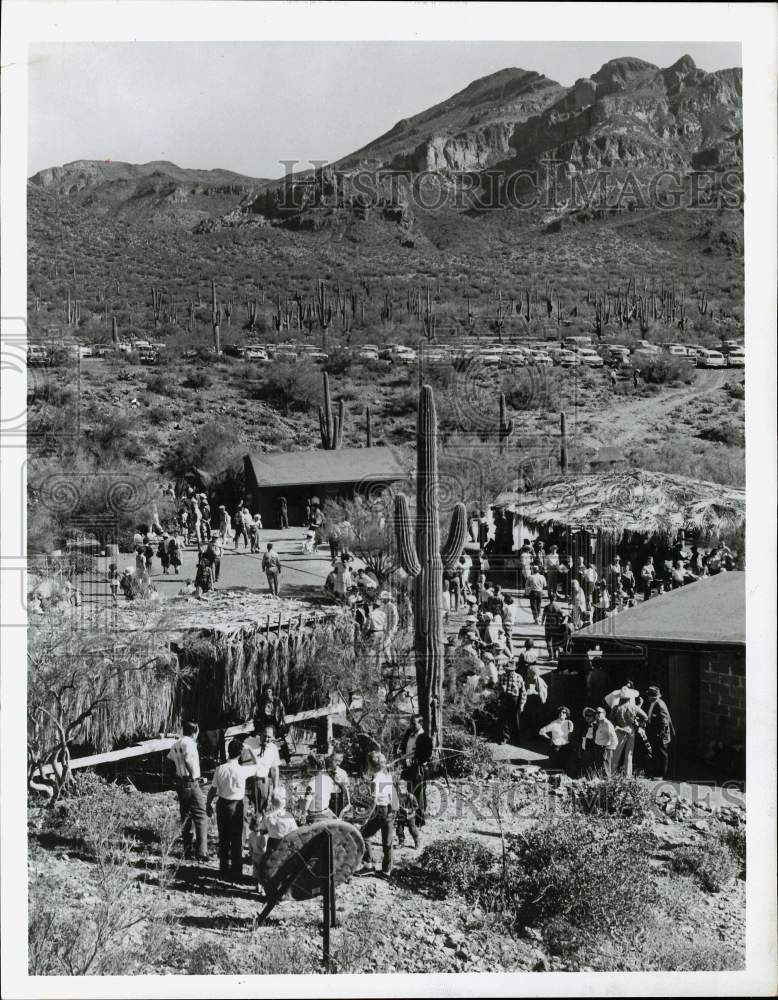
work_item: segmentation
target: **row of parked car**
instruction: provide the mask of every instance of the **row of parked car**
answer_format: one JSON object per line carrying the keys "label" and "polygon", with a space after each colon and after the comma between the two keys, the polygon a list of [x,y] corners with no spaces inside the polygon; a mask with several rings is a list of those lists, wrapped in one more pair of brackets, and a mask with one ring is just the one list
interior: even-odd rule
{"label": "row of parked car", "polygon": [[[745,350],[739,341],[726,341],[719,350],[673,343],[656,345],[640,339],[631,347],[617,344],[593,345],[589,336],[574,336],[552,345],[545,343],[514,345],[487,342],[478,346],[425,344],[419,351],[407,345],[393,344],[381,347],[369,344],[352,348],[355,359],[363,361],[385,361],[401,365],[414,365],[420,360],[432,364],[477,359],[481,365],[509,368],[530,366],[570,368],[583,365],[593,368],[632,368],[662,354],[680,358],[699,368],[745,367]],[[328,353],[313,345],[289,342],[284,344],[227,345],[223,354],[255,363],[265,363],[273,360],[293,362],[303,359],[321,363],[328,360]],[[126,354],[135,352],[143,364],[158,363],[166,344],[145,340],[119,343],[118,352]],[[46,366],[52,364],[52,352],[43,345],[29,345],[27,357],[29,366]],[[114,352],[113,344],[90,346],[69,345],[67,349],[81,357],[102,357]],[[184,353],[184,357],[194,357],[199,352],[192,350]]]}

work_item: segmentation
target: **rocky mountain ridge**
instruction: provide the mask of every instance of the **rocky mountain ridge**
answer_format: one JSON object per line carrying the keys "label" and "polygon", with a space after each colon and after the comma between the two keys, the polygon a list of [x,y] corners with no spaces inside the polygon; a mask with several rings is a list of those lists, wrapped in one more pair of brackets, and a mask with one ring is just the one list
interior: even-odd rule
{"label": "rocky mountain ridge", "polygon": [[684,56],[666,69],[630,56],[609,61],[596,72],[566,87],[535,72],[512,67],[477,80],[446,100],[411,117],[400,119],[392,129],[353,153],[324,168],[273,181],[248,177],[225,170],[186,170],[164,160],[140,165],[95,161],[77,161],[38,172],[28,183],[30,198],[55,195],[75,200],[84,211],[160,225],[177,225],[206,231],[216,227],[279,222],[297,228],[319,228],[324,208],[360,219],[371,211],[384,221],[409,225],[411,189],[421,175],[433,175],[445,184],[467,172],[482,185],[490,171],[508,177],[519,171],[536,171],[549,161],[556,161],[566,177],[600,171],[643,171],[742,168],[742,71],[736,68],[707,72],[698,68],[690,56]]}

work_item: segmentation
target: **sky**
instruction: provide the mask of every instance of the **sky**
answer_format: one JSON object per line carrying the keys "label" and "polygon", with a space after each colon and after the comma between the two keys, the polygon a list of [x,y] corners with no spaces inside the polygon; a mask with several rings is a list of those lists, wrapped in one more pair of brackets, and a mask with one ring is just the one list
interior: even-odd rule
{"label": "sky", "polygon": [[148,42],[36,44],[29,48],[29,174],[80,158],[138,163],[165,159],[184,167],[205,169],[221,167],[254,177],[277,177],[286,172],[281,160],[301,160],[301,170],[313,159],[331,161],[352,152],[390,129],[401,118],[411,116],[451,96],[474,80],[509,66],[536,71],[565,85],[593,73],[608,60],[629,54],[665,68],[687,53],[707,72],[740,65],[740,43],[718,42],[408,42],[343,42]]}

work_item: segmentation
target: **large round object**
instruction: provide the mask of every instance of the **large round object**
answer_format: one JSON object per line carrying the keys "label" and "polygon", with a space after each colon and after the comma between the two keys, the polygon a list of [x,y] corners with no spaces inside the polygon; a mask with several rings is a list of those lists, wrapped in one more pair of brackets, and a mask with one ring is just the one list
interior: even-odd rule
{"label": "large round object", "polygon": [[299,900],[312,898],[322,893],[325,879],[327,843],[325,833],[329,832],[332,841],[335,886],[346,882],[361,864],[365,846],[361,833],[353,825],[337,820],[325,820],[293,831],[286,835],[272,853],[263,860],[260,872],[260,880],[270,897],[281,891],[294,869],[299,869],[289,887],[293,898]]}

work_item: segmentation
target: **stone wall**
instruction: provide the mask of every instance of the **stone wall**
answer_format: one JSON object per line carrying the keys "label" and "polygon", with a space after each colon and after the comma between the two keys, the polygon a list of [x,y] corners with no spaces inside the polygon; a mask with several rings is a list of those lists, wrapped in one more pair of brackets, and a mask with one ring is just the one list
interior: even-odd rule
{"label": "stone wall", "polygon": [[720,743],[730,747],[741,746],[745,743],[746,726],[745,653],[741,648],[716,652],[704,652],[699,654],[700,698],[699,737],[701,753],[705,754],[710,751],[711,744]]}

